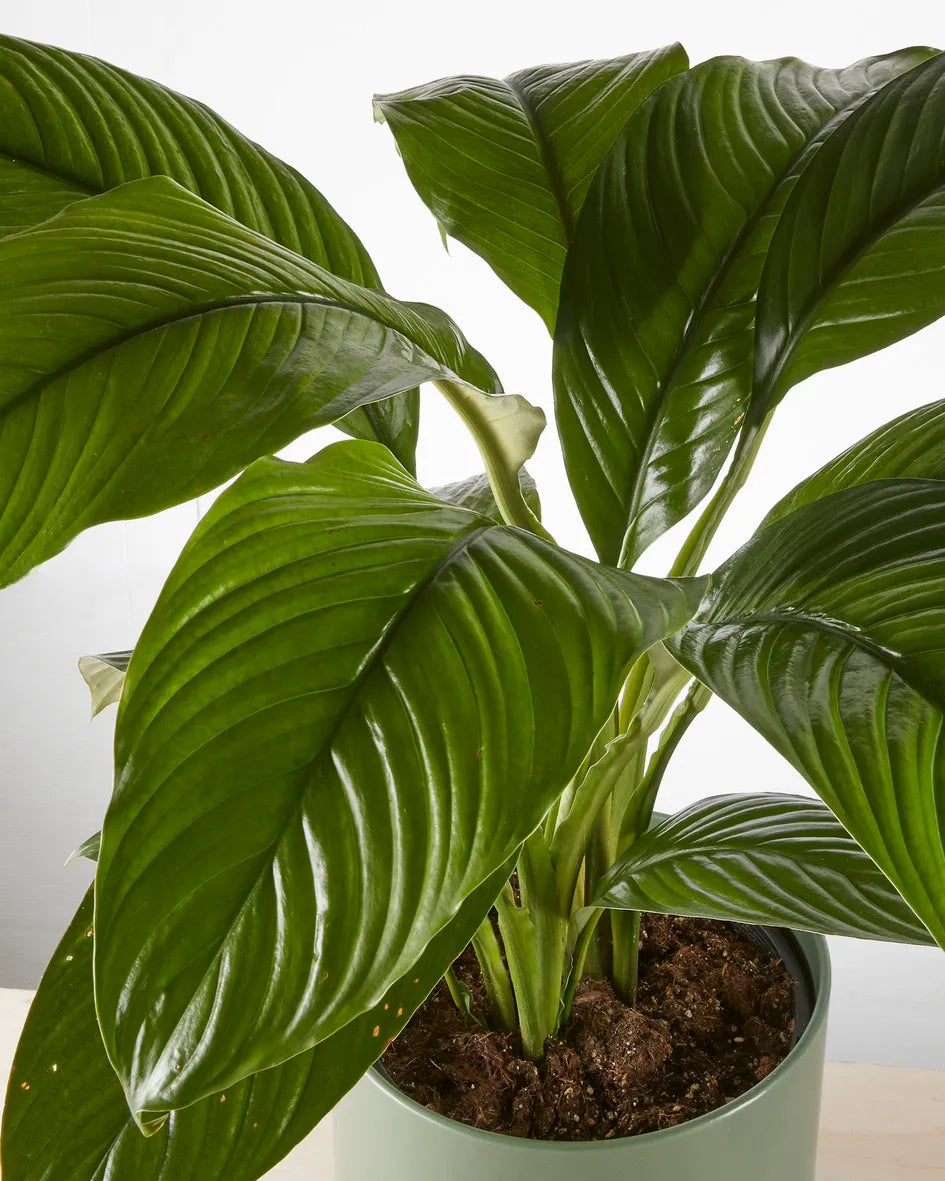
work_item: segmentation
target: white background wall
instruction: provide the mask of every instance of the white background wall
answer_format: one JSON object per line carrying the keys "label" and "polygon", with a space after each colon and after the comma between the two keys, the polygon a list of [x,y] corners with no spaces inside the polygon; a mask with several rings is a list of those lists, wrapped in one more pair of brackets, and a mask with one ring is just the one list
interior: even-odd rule
{"label": "white background wall", "polygon": [[[945,44],[945,14],[939,2],[798,0],[788,5],[728,0],[641,4],[601,0],[538,4],[491,0],[459,5],[416,0],[305,3],[286,0],[167,0],[147,6],[128,0],[0,0],[2,31],[103,57],[201,99],[308,175],[361,234],[392,294],[443,305],[494,363],[509,388],[551,409],[548,340],[536,316],[517,303],[480,261],[458,246],[444,254],[434,223],[411,190],[386,130],[372,123],[370,95],[454,73],[504,74],[540,62],[611,56],[682,39],[694,62],[724,52],[759,58],[794,54],[827,66],[911,44]],[[90,878],[85,865],[61,866],[70,849],[98,827],[110,788],[110,742],[114,710],[90,724],[87,693],[74,667],[80,654],[130,647],[202,506],[191,504],[148,521],[99,527],[0,598],[0,986],[32,986]],[[945,324],[873,357],[819,376],[792,392],[779,414],[753,478],[709,555],[709,567],[743,541],[771,503],[805,474],[884,420],[944,394]],[[834,1058],[945,1068],[945,954],[930,950],[834,940],[836,987],[830,1050]],[[679,753],[661,805],[670,809],[718,791],[802,788],[794,772],[728,709],[714,702]],[[420,477],[433,485],[477,469],[476,454],[434,395],[425,397]],[[540,483],[547,518],[561,543],[591,552],[564,485],[552,430],[530,466]],[[678,532],[649,557],[653,573],[665,570]],[[300,459],[314,450],[311,437],[289,452]]]}

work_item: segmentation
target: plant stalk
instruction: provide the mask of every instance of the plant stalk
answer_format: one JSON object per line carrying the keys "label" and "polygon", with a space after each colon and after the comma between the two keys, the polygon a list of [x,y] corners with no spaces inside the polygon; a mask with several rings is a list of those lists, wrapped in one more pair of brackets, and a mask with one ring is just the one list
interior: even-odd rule
{"label": "plant stalk", "polygon": [[685,541],[669,574],[670,577],[686,577],[695,574],[728,509],[748,478],[762,444],[773,414],[772,410],[761,423],[742,437],[729,470]]}
{"label": "plant stalk", "polygon": [[594,908],[587,917],[576,940],[571,967],[563,998],[562,1013],[562,1023],[566,1022],[571,1016],[576,988],[584,974],[589,950],[593,942],[597,926],[604,912],[599,908]]}
{"label": "plant stalk", "polygon": [[503,958],[491,917],[487,914],[472,940],[472,946],[480,967],[489,1003],[492,1027],[511,1032],[516,1026],[516,1007],[509,973]]}
{"label": "plant stalk", "polygon": [[497,900],[496,908],[518,1010],[518,1026],[522,1041],[523,1055],[535,1062],[542,1060],[547,1033],[543,1017],[542,984],[534,928],[530,914],[516,903],[512,887],[508,883]]}
{"label": "plant stalk", "polygon": [[[621,822],[616,854],[621,856],[634,844],[650,825],[657,796],[666,768],[686,731],[711,698],[711,691],[699,682],[693,682],[682,702],[678,705],[660,736],[660,740],[643,776],[629,799]],[[612,980],[618,994],[627,1004],[633,1004],[637,987],[639,967],[640,913],[614,910],[610,914],[613,965]]]}
{"label": "plant stalk", "polygon": [[458,1010],[478,1024],[481,1024],[474,1013],[473,994],[467,985],[458,979],[452,966],[445,973],[444,978],[452,999]]}
{"label": "plant stalk", "polygon": [[[597,893],[598,883],[614,861],[616,841],[612,820],[613,788],[599,810],[585,855],[584,866],[585,890],[590,897]],[[612,951],[610,921],[609,913],[604,913],[596,925],[596,929],[587,952],[587,973],[597,978],[609,978],[612,972]]]}
{"label": "plant stalk", "polygon": [[557,880],[549,847],[539,829],[526,842],[519,857],[518,870],[522,905],[531,915],[536,941],[543,1005],[544,1038],[553,1034],[559,1029],[561,1012],[560,1002],[567,962],[567,940],[571,908],[560,906]]}
{"label": "plant stalk", "polygon": [[607,802],[625,769],[633,764],[639,745],[647,739],[637,718],[628,732],[611,741],[601,757],[590,767],[584,781],[579,788],[568,816],[559,826],[551,843],[551,856],[557,878],[559,903],[562,912],[570,914],[578,878],[600,810]]}
{"label": "plant stalk", "polygon": [[638,912],[622,911],[609,911],[612,933],[613,957],[612,982],[618,995],[628,1005],[635,1005],[639,968],[639,946],[642,915]]}
{"label": "plant stalk", "polygon": [[686,695],[676,708],[660,736],[657,747],[647,766],[645,773],[629,799],[621,821],[616,854],[623,855],[646,830],[650,824],[658,792],[666,770],[673,755],[688,728],[712,698],[712,692],[700,682],[693,680]]}

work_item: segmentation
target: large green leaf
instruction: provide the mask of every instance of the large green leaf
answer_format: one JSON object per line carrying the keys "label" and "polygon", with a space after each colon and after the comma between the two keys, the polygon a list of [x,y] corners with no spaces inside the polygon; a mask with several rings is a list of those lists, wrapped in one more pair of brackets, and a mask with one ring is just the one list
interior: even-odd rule
{"label": "large green leaf", "polygon": [[[370,288],[381,288],[375,268],[357,236],[317,190],[296,171],[249,140],[204,105],[95,58],[0,35],[0,235],[22,231],[53,215],[72,202],[148,176],[166,175],[245,225],[344,278]],[[413,465],[419,412],[418,391],[409,392],[358,410],[338,425],[345,430],[386,443],[408,469]]]}
{"label": "large green leaf", "polygon": [[811,374],[873,352],[925,326],[945,313],[945,55],[939,55],[894,81],[868,101],[828,139],[796,184],[772,240],[758,294],[757,346],[751,415],[757,422],[788,389]]}
{"label": "large green leaf", "polygon": [[382,447],[346,442],[329,448],[304,465],[261,460],[218,500],[184,551],[134,651],[116,721],[116,789],[104,826],[97,884],[96,996],[106,1044],[138,1114],[181,1107],[315,1045],[377,1002],[481,881],[503,863],[544,816],[611,711],[629,664],[650,644],[681,626],[694,609],[705,580],[675,584],[607,570],[534,536],[438,500],[415,484]]}
{"label": "large green leaf", "polygon": [[945,479],[945,401],[937,401],[910,411],[887,423],[849,448],[798,485],[770,510],[762,524],[766,525],[781,519],[802,506],[846,488],[880,479],[907,478]]}
{"label": "large green leaf", "polygon": [[669,644],[677,658],[751,723],[804,774],[845,827],[888,876],[936,938],[945,947],[945,752],[942,742],[945,679],[940,656],[945,644],[945,480],[880,480],[850,488],[806,505],[761,531],[714,575],[712,588],[691,626]]}
{"label": "large green leaf", "polygon": [[542,317],[550,331],[554,328],[560,279],[569,242],[591,179],[624,123],[645,98],[666,79],[687,68],[688,58],[680,45],[613,59],[538,67],[516,73],[504,80],[467,76],[447,78],[396,94],[375,97],[376,112],[391,128],[413,184],[444,230],[483,257],[506,284]]}
{"label": "large green leaf", "polygon": [[717,796],[708,798],[661,822],[641,837],[604,877],[592,906],[658,912],[756,924],[782,925],[821,933],[915,943],[935,943],[931,936],[881,872],[820,801],[779,794]]}
{"label": "large green leaf", "polygon": [[794,59],[756,63],[729,57],[713,59],[664,84],[629,121],[597,173],[584,206],[564,273],[555,347],[555,400],[568,474],[586,524],[602,560],[631,562],[654,540],[691,510],[712,486],[739,431],[752,388],[755,296],[777,218],[800,169],[830,131],[876,89],[930,56],[931,50],[911,49],[837,70],[821,70]]}
{"label": "large green leaf", "polygon": [[[132,654],[130,650],[105,654],[81,657],[78,663],[80,672],[90,691],[93,717],[109,705],[116,703],[120,698],[128,665]],[[432,494],[439,499],[459,505],[502,524],[502,517],[487,476],[480,474],[432,490]],[[539,521],[541,517],[540,499],[535,481],[523,467],[518,475],[524,502]]]}
{"label": "large green leaf", "polygon": [[[75,204],[37,228],[0,240],[0,585],[16,579],[93,523],[148,514],[213,488],[261,454],[276,450],[309,428],[428,379],[454,379],[468,387],[498,390],[498,379],[443,313],[349,283],[235,222],[166,178],[156,176]],[[513,411],[522,399],[489,399]]]}
{"label": "large green leaf", "polygon": [[507,865],[476,890],[415,963],[375,1006],[315,1048],[172,1115],[155,1135],[145,1138],[131,1118],[120,1083],[108,1060],[94,1012],[92,970],[92,897],[90,891],[46,970],[20,1041],[6,1098],[2,1142],[2,1170],[6,1181],[109,1181],[132,1177],[137,1181],[254,1181],[270,1169],[324,1117],[406,1024],[453,959],[466,946],[511,869]]}

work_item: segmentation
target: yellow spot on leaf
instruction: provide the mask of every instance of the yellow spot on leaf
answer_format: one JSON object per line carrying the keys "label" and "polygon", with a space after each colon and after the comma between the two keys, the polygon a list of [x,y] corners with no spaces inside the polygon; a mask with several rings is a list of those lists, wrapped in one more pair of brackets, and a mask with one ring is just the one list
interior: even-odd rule
{"label": "yellow spot on leaf", "polygon": [[380,1026],[375,1024],[372,1037],[377,1038],[380,1033]]}
{"label": "yellow spot on leaf", "polygon": [[21,1085],[21,1089],[24,1091],[30,1091],[30,1082],[24,1081]]}

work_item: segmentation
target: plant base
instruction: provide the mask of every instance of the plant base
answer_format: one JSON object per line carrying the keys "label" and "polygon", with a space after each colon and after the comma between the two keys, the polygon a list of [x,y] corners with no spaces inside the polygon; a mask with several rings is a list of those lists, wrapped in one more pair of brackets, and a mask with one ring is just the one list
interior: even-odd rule
{"label": "plant base", "polygon": [[577,1173],[583,1181],[726,1181],[813,1181],[829,990],[829,963],[824,939],[804,934],[792,937],[815,996],[809,1024],[792,1052],[767,1078],[740,1097],[711,1113],[674,1128],[621,1139],[586,1143],[559,1143],[519,1139],[480,1131],[433,1114],[406,1097],[376,1071],[372,1071],[337,1108],[335,1124],[338,1181],[360,1181],[372,1175],[390,1181],[439,1181],[447,1174],[454,1181],[520,1181],[523,1176],[540,1176],[543,1181],[572,1181]]}

